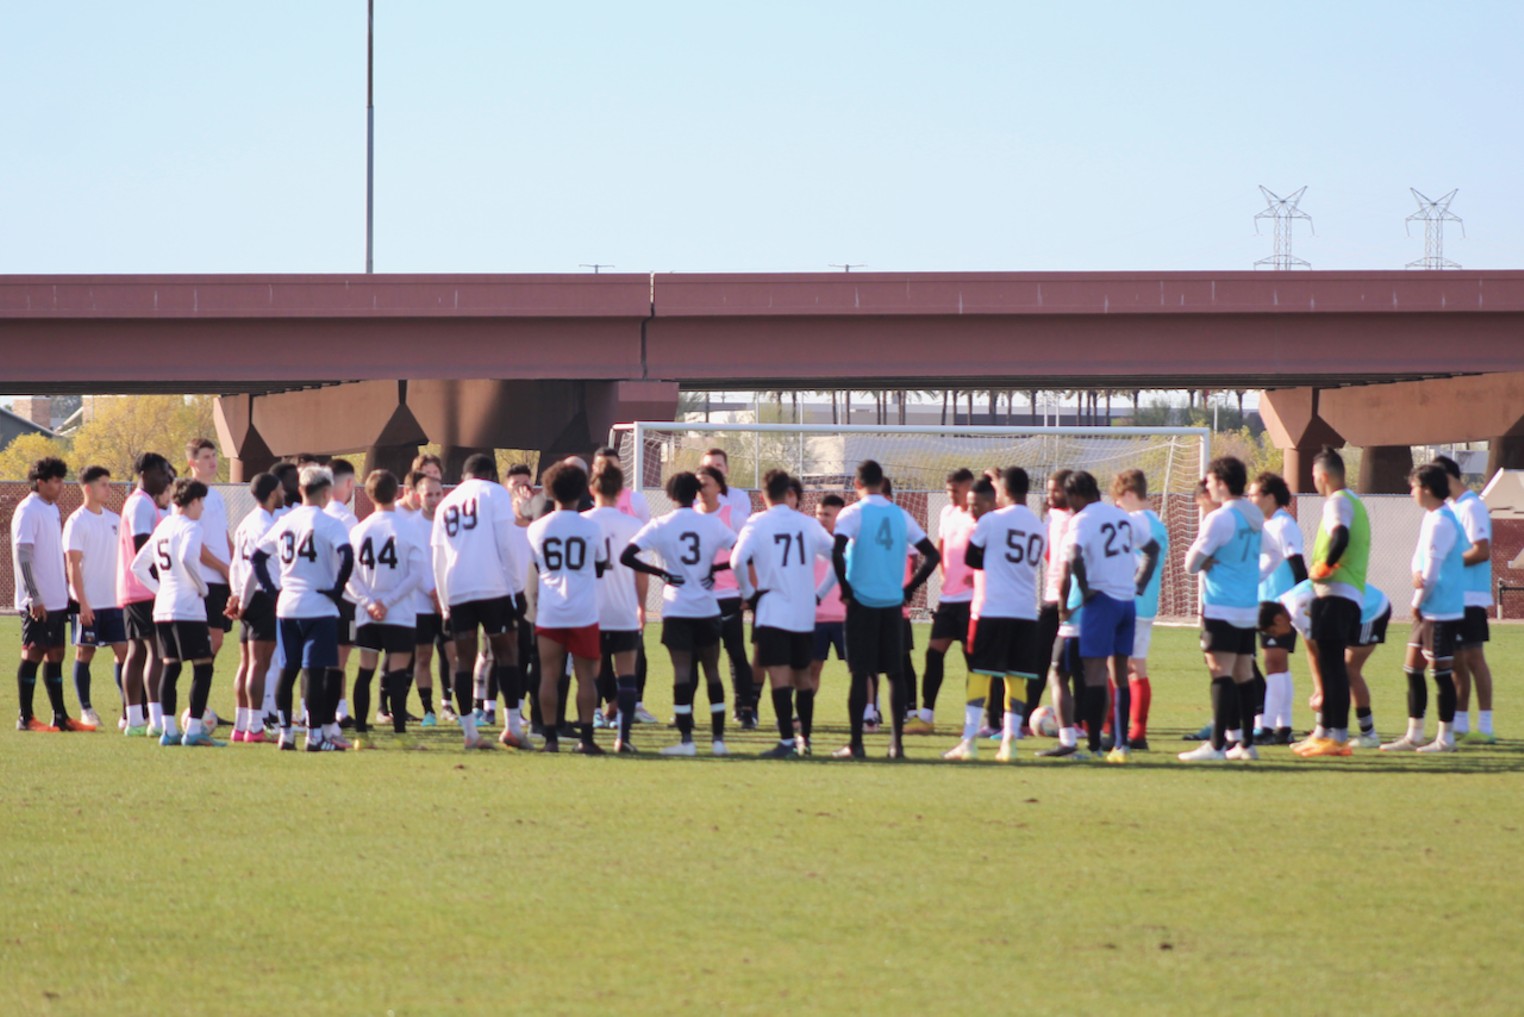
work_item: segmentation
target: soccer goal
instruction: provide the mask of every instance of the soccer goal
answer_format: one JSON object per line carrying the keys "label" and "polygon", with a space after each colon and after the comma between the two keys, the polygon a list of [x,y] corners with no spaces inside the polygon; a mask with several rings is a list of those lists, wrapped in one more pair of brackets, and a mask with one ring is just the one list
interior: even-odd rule
{"label": "soccer goal", "polygon": [[[1187,618],[1197,613],[1197,584],[1180,565],[1186,548],[1194,538],[1199,520],[1192,494],[1209,461],[1210,429],[1179,427],[1051,427],[734,424],[642,421],[614,426],[609,443],[619,451],[627,482],[640,487],[656,515],[671,508],[662,488],[673,473],[697,469],[708,448],[725,449],[731,484],[755,491],[768,471],[780,468],[799,478],[806,489],[806,511],[822,495],[833,491],[852,501],[852,478],[859,461],[877,459],[892,482],[894,498],[921,522],[934,541],[942,507],[946,507],[945,476],[956,468],[1024,467],[1033,479],[1029,505],[1041,513],[1046,476],[1058,468],[1083,469],[1095,474],[1104,495],[1117,472],[1136,467],[1148,476],[1151,503],[1170,529],[1171,545],[1161,585],[1160,616]],[[940,580],[935,575],[913,609],[919,612],[936,603]],[[763,507],[754,493],[754,508]]]}

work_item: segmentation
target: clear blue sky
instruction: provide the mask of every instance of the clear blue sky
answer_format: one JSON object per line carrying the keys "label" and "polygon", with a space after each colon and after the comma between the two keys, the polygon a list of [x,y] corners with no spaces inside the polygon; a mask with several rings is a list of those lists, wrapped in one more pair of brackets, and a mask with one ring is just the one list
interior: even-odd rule
{"label": "clear blue sky", "polygon": [[[1305,184],[1317,235],[1298,229],[1296,252],[1321,269],[1396,268],[1422,254],[1422,230],[1403,236],[1411,185],[1435,195],[1456,187],[1469,238],[1450,233],[1446,254],[1469,268],[1524,268],[1524,136],[1518,115],[1524,91],[1524,3],[890,3],[561,3],[377,0],[377,271],[577,271],[579,262],[611,262],[620,271],[809,271],[847,260],[883,270],[1242,269],[1270,251],[1270,237],[1254,235],[1259,183],[1286,192]],[[0,272],[342,272],[363,270],[365,0],[90,3],[9,3],[0,17]]]}

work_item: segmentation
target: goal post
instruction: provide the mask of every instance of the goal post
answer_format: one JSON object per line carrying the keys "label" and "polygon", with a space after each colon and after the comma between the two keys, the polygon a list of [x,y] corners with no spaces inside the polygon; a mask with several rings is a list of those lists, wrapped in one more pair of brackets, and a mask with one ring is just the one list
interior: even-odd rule
{"label": "goal post", "polygon": [[[1040,512],[1046,476],[1058,468],[1085,469],[1095,475],[1104,495],[1114,476],[1123,469],[1141,469],[1148,478],[1150,502],[1169,528],[1171,546],[1161,585],[1160,617],[1192,617],[1197,609],[1196,583],[1181,567],[1184,550],[1195,537],[1198,518],[1192,494],[1210,458],[1210,429],[1202,427],[1060,427],[764,424],[638,421],[613,427],[609,444],[618,450],[628,486],[641,488],[655,515],[670,509],[663,487],[673,473],[697,469],[708,448],[725,449],[731,485],[756,491],[768,471],[780,468],[799,478],[807,492],[805,509],[811,510],[818,497],[832,491],[851,499],[852,480],[859,461],[877,459],[892,482],[895,500],[918,518],[934,541],[941,510],[948,504],[944,478],[953,469],[1022,466],[1032,477],[1031,507]],[[929,604],[937,603],[939,576],[928,583]]]}

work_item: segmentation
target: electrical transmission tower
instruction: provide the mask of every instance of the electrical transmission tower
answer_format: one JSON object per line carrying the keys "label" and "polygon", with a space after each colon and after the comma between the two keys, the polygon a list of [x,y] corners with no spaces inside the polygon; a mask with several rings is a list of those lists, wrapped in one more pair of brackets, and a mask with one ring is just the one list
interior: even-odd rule
{"label": "electrical transmission tower", "polygon": [[1267,207],[1255,215],[1256,234],[1259,229],[1259,221],[1263,219],[1273,220],[1274,247],[1272,256],[1255,261],[1255,267],[1266,266],[1274,270],[1287,270],[1300,267],[1311,268],[1310,263],[1292,255],[1293,223],[1299,219],[1308,221],[1310,228],[1312,223],[1311,216],[1300,210],[1298,205],[1306,189],[1305,185],[1283,199],[1260,184],[1259,188],[1267,201]]}
{"label": "electrical transmission tower", "polygon": [[1460,268],[1460,264],[1445,259],[1443,253],[1444,222],[1451,221],[1461,224],[1462,235],[1465,236],[1463,220],[1448,209],[1458,190],[1454,189],[1437,200],[1432,200],[1414,188],[1410,188],[1420,210],[1406,217],[1405,228],[1410,233],[1410,224],[1416,220],[1424,223],[1425,250],[1423,258],[1409,263],[1406,267],[1435,270]]}

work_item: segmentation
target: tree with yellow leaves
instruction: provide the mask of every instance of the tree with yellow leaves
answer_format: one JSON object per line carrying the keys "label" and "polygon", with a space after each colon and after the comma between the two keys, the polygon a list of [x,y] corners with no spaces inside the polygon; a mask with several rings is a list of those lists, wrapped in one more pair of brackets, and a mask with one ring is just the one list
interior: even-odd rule
{"label": "tree with yellow leaves", "polygon": [[[179,470],[184,471],[186,442],[198,437],[215,438],[212,397],[207,396],[152,395],[127,397],[96,397],[87,411],[87,419],[74,437],[71,464],[76,470],[89,465],[103,465],[111,471],[114,479],[128,481],[133,480],[132,465],[140,452],[149,451],[161,453]],[[221,464],[218,472],[226,476],[226,465]]]}
{"label": "tree with yellow leaves", "polygon": [[[38,433],[30,433],[17,436],[0,453],[0,480],[24,481],[32,464],[38,460],[47,457],[57,457],[69,462],[70,452],[67,443]],[[75,474],[74,464],[70,461],[71,475]]]}

